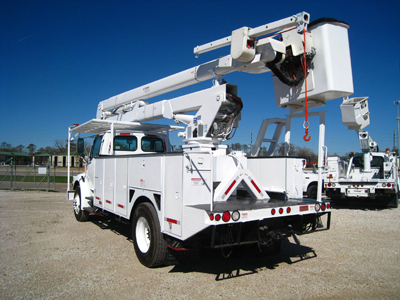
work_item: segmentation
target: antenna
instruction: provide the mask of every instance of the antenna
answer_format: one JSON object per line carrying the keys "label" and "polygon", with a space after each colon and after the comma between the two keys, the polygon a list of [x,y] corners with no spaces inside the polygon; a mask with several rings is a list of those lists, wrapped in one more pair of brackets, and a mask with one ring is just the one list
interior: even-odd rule
{"label": "antenna", "polygon": [[[394,101],[394,104],[397,104],[397,118],[396,116],[397,124],[397,135],[398,147],[398,151],[400,151],[400,147],[399,132],[400,122],[399,124],[400,119],[399,114],[399,106],[400,100],[396,101]],[[398,154],[399,156],[399,153]]]}

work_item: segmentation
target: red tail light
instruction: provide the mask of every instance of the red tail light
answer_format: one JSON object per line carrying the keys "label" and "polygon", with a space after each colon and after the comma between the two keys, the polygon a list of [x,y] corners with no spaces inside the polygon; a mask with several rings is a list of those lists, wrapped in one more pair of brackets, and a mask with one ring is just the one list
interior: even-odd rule
{"label": "red tail light", "polygon": [[231,216],[229,212],[227,210],[225,213],[224,211],[222,218],[224,222],[228,222],[229,221]]}
{"label": "red tail light", "polygon": [[284,211],[283,208],[280,208],[279,211],[280,214],[283,214]]}
{"label": "red tail light", "polygon": [[220,221],[221,217],[221,215],[217,214],[215,216],[215,220],[218,221]]}
{"label": "red tail light", "polygon": [[274,215],[276,214],[276,210],[274,208],[271,210],[271,214]]}

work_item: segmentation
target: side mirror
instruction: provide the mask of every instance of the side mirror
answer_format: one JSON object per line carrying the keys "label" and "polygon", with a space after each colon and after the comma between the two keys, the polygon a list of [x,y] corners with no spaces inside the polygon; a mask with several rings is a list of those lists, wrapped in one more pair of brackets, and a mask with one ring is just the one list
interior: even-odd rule
{"label": "side mirror", "polygon": [[77,143],[77,152],[78,152],[80,156],[84,157],[84,151],[85,153],[84,144],[84,139],[82,138],[78,138]]}

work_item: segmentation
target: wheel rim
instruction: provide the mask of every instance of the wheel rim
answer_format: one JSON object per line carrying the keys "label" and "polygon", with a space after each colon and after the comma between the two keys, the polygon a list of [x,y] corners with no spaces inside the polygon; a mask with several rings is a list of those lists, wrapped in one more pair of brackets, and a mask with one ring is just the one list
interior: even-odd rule
{"label": "wheel rim", "polygon": [[80,208],[80,196],[77,194],[76,194],[73,201],[73,205],[75,214],[79,214]]}
{"label": "wheel rim", "polygon": [[151,240],[151,236],[150,227],[147,221],[144,217],[141,217],[137,220],[135,233],[136,237],[136,241],[139,249],[142,253],[147,253],[150,247]]}

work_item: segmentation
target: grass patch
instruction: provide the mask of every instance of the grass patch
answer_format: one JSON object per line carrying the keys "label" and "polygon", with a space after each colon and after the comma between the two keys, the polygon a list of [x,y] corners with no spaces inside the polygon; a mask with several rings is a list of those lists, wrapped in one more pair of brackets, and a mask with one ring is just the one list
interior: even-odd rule
{"label": "grass patch", "polygon": [[[41,175],[35,176],[37,177],[31,176],[27,176],[24,180],[24,176],[18,175],[17,174],[16,179],[14,175],[13,177],[13,181],[20,182],[23,180],[23,182],[41,182],[43,179],[43,182],[47,182],[47,180],[46,176]],[[50,176],[50,180],[48,180],[52,183],[54,182],[57,183],[67,183],[67,176]],[[0,182],[10,182],[11,178],[9,175],[4,177],[0,177]],[[72,175],[70,178],[70,183],[72,180]]]}

